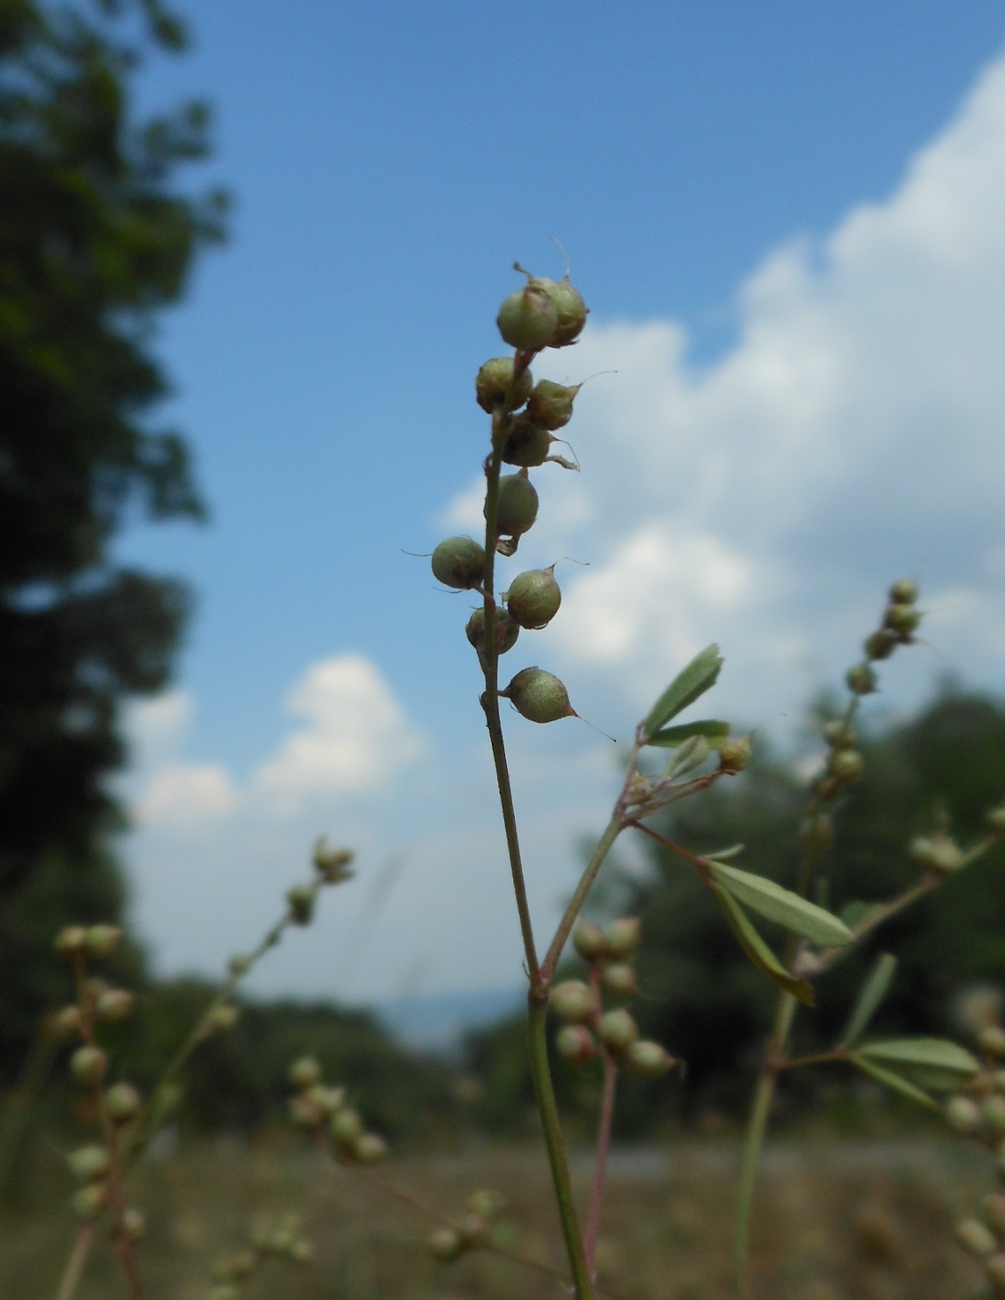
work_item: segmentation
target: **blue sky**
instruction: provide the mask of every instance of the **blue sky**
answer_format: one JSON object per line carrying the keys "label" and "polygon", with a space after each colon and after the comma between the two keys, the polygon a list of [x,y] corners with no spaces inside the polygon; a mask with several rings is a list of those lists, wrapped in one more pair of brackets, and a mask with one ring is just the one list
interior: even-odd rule
{"label": "blue sky", "polygon": [[[282,10],[249,0],[239,12],[211,3],[192,10],[195,51],[145,69],[136,90],[143,109],[204,95],[216,108],[218,153],[185,183],[225,182],[236,198],[231,244],[203,260],[186,303],[165,319],[156,345],[177,387],[161,414],[189,434],[212,524],[133,529],[118,545],[121,558],[188,578],[199,604],[173,693],[131,712],[136,761],[125,787],[138,824],[123,846],[135,883],[135,917],[165,969],[212,968],[261,929],[319,831],[361,846],[360,877],[262,974],[260,988],[359,997],[501,985],[519,978],[519,950],[507,896],[471,655],[462,635],[467,599],[439,591],[421,559],[445,533],[477,529],[477,476],[487,430],[470,388],[479,363],[501,350],[492,321],[518,261],[560,276],[559,237],[594,314],[582,344],[550,357],[539,373],[590,381],[569,432],[584,471],[541,470],[542,519],[519,552],[527,567],[570,556],[591,566],[559,565],[566,605],[548,632],[528,635],[511,657],[559,670],[582,714],[623,740],[650,697],[694,649],[718,639],[728,659],[715,711],[783,735],[813,692],[850,662],[891,578],[912,573],[928,595],[930,644],[890,669],[885,707],[910,708],[950,666],[974,684],[1000,689],[1005,627],[1001,428],[1005,307],[1005,16],[999,4],[518,4],[506,6],[299,3]],[[515,717],[511,729],[540,927],[574,879],[578,835],[603,822],[617,779],[610,744],[575,722],[537,729]]]}

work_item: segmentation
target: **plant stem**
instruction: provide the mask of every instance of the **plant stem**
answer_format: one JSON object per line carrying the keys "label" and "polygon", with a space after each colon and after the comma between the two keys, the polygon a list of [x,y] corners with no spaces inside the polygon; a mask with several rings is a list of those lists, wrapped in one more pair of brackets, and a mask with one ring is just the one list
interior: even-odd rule
{"label": "plant stem", "polygon": [[596,1251],[599,1234],[606,1174],[607,1157],[609,1149],[617,1079],[617,1065],[610,1053],[604,1052],[604,1071],[603,1092],[597,1144],[594,1180],[588,1216],[585,1249],[586,1263],[592,1277],[596,1276]]}
{"label": "plant stem", "polygon": [[566,942],[601,867],[622,828],[620,800],[587,865],[565,910],[541,967],[542,980],[549,981],[554,973]]}
{"label": "plant stem", "polygon": [[72,1300],[96,1236],[97,1228],[95,1224],[87,1224],[79,1229],[76,1239],[66,1262],[55,1300]]}
{"label": "plant stem", "polygon": [[547,1002],[532,988],[528,1001],[530,1062],[560,1218],[577,1300],[594,1300],[595,1293],[585,1255],[573,1193],[547,1053],[546,1028]]}

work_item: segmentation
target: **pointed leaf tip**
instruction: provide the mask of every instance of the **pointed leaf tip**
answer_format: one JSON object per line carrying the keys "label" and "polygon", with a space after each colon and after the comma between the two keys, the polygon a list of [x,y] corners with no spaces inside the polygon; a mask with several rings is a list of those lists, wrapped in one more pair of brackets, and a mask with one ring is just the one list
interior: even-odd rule
{"label": "pointed leaf tip", "polygon": [[661,695],[650,711],[643,724],[644,743],[650,743],[650,738],[669,721],[713,686],[717,678],[723,662],[716,644],[712,644],[698,654],[674,679]]}

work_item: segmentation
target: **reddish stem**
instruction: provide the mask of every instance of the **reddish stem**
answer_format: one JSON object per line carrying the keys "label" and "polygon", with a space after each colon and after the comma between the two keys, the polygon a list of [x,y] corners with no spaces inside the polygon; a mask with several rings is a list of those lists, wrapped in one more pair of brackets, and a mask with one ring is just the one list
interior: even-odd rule
{"label": "reddish stem", "polygon": [[589,1209],[584,1249],[588,1269],[592,1279],[596,1274],[595,1258],[600,1225],[614,1107],[617,1077],[617,1065],[611,1054],[604,1052],[604,1072],[603,1093],[598,1134],[594,1179]]}

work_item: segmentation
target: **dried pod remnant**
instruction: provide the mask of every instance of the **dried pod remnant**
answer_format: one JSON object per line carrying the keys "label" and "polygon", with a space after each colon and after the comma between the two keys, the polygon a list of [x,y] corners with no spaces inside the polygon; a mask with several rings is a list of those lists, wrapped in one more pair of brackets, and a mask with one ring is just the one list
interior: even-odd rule
{"label": "dried pod remnant", "polygon": [[572,418],[574,401],[582,385],[566,386],[547,380],[540,380],[529,394],[527,414],[532,422],[544,430],[553,431],[565,426]]}

